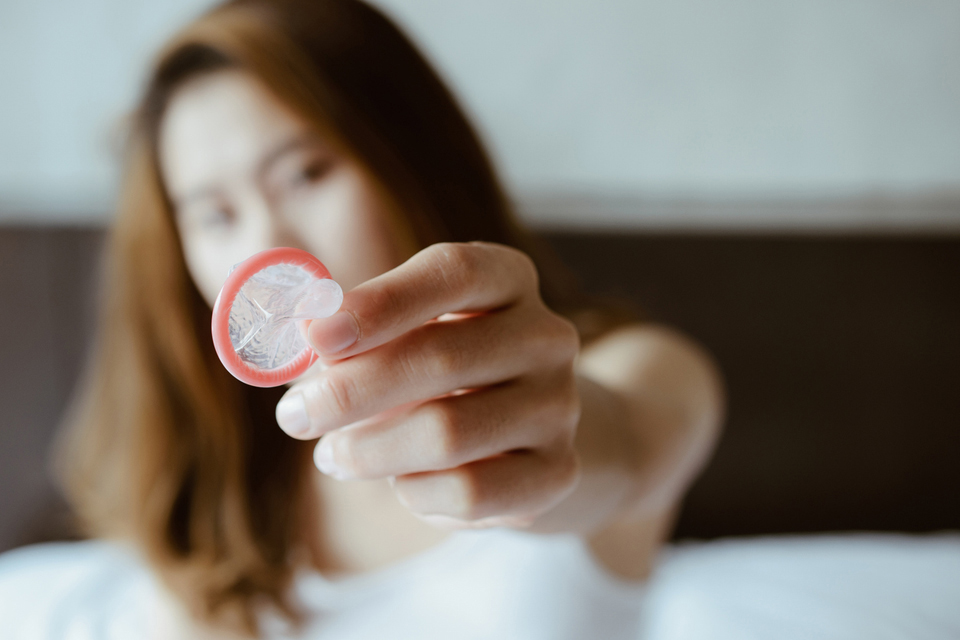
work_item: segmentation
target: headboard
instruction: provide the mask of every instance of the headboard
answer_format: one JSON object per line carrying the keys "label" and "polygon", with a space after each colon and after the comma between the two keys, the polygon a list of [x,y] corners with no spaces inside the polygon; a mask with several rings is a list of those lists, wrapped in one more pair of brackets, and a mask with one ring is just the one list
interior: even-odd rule
{"label": "headboard", "polygon": [[[725,373],[730,399],[727,429],[714,458],[689,495],[675,532],[678,538],[859,529],[919,531],[960,528],[960,238],[719,235],[709,236],[555,232],[545,236],[591,291],[622,296],[639,304],[650,318],[672,323],[696,337],[714,353]],[[94,285],[103,233],[99,228],[0,228],[0,354],[2,422],[0,432],[0,550],[31,541],[70,536],[69,522],[49,480],[45,457],[55,427],[75,381],[92,328]]]}

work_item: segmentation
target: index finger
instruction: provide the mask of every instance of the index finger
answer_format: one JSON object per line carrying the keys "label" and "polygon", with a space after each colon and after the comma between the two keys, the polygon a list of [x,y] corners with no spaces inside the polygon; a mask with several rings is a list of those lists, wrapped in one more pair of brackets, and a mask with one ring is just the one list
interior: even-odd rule
{"label": "index finger", "polygon": [[385,343],[410,330],[446,313],[472,313],[510,306],[531,292],[537,292],[537,272],[532,260],[519,250],[497,244],[476,242],[472,243],[442,243],[433,245],[421,251],[400,266],[357,287],[345,295],[340,310],[331,317],[311,321],[307,331],[308,340],[315,350],[323,356],[340,359],[363,352]]}

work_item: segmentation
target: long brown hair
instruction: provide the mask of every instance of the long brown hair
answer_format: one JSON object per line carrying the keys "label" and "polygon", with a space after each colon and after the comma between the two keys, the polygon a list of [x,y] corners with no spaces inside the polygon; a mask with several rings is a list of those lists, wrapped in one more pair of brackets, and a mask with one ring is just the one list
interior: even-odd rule
{"label": "long brown hair", "polygon": [[280,392],[248,388],[230,377],[216,359],[210,339],[210,311],[187,272],[158,162],[158,128],[171,95],[189,78],[229,67],[253,74],[308,122],[332,134],[360,161],[405,214],[419,242],[483,240],[511,245],[529,252],[540,266],[544,299],[558,311],[570,313],[581,305],[570,279],[514,220],[511,208],[482,145],[449,91],[414,47],[380,12],[357,0],[235,0],[213,10],[181,31],[159,56],[132,121],[120,206],[108,245],[100,335],[63,445],[65,489],[90,533],[133,540],[164,579],[202,620],[237,623],[249,633],[256,632],[256,612],[264,601],[295,619],[296,611],[286,599],[294,565],[291,556],[303,524],[304,446],[281,433],[272,414]]}

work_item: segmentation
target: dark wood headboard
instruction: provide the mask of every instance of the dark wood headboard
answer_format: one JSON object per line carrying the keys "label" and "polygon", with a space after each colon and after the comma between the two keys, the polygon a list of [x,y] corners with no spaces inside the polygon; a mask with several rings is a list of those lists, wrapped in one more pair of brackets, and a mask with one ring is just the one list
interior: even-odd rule
{"label": "dark wood headboard", "polygon": [[705,537],[729,535],[864,529],[918,531],[960,528],[960,238],[569,235],[550,236],[561,255],[591,289],[623,295],[641,304],[650,316],[679,326],[703,342],[717,357],[725,373],[729,394],[729,420],[716,456],[688,497],[675,535]]}

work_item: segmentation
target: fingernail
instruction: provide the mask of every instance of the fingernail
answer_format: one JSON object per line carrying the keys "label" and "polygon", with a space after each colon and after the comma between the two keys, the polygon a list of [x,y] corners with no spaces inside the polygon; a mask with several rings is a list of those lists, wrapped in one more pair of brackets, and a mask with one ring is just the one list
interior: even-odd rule
{"label": "fingernail", "polygon": [[278,403],[276,410],[276,418],[279,425],[284,431],[290,435],[295,437],[304,435],[310,429],[310,423],[306,408],[304,399],[301,393],[295,392],[284,396]]}
{"label": "fingernail", "polygon": [[346,349],[355,343],[359,337],[360,329],[354,315],[346,311],[340,311],[328,318],[315,320],[310,325],[308,338],[313,348],[323,354],[333,355]]}
{"label": "fingernail", "polygon": [[314,451],[314,462],[318,469],[323,473],[337,479],[345,479],[346,477],[342,470],[336,466],[333,460],[332,441],[331,436],[323,436]]}

